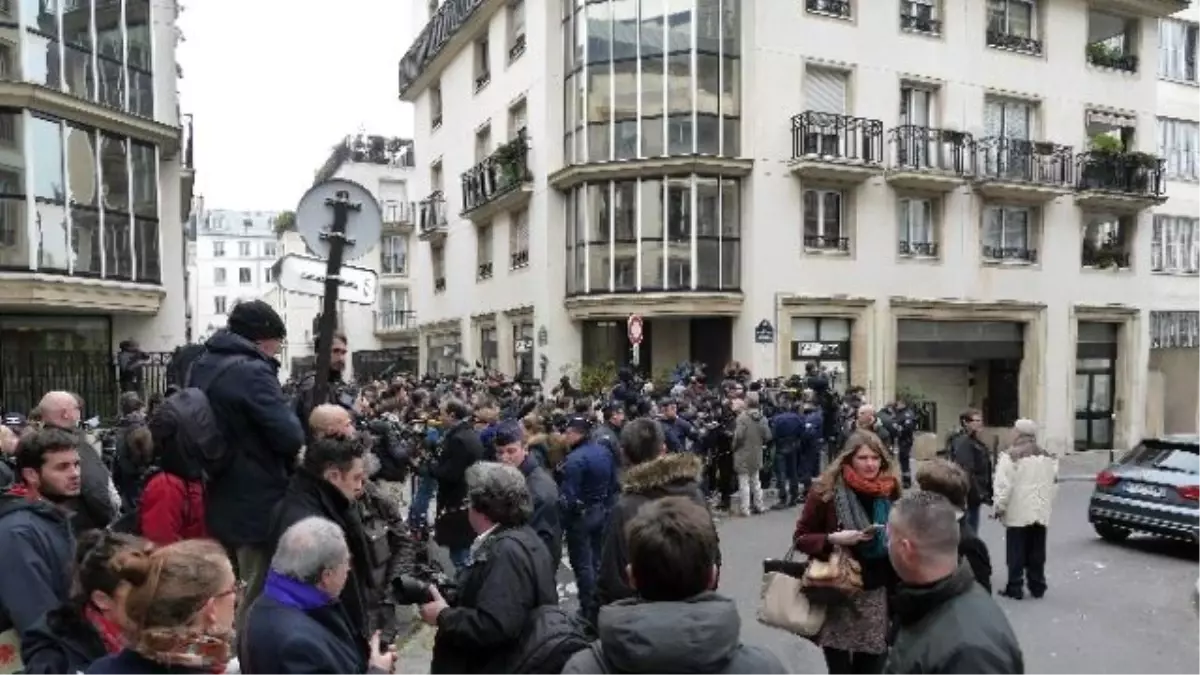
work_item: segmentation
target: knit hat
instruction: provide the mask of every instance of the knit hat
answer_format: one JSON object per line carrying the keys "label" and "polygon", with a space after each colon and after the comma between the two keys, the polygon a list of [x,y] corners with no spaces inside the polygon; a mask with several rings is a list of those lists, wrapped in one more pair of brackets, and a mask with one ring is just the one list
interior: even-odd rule
{"label": "knit hat", "polygon": [[283,339],[286,335],[286,328],[283,320],[271,306],[262,300],[251,300],[236,304],[229,315],[227,322],[228,329],[233,333],[253,342],[272,339]]}

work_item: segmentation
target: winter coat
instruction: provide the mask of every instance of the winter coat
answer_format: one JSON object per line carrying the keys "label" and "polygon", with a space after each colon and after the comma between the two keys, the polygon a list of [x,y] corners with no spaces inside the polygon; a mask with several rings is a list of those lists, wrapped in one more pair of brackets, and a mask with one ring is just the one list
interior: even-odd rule
{"label": "winter coat", "polygon": [[81,613],[78,608],[70,604],[66,604],[47,613],[22,637],[21,648],[24,672],[29,675],[60,673],[75,673],[84,671],[91,663],[109,654],[99,632]]}
{"label": "winter coat", "polygon": [[170,673],[174,675],[212,675],[213,667],[179,666],[181,665],[167,666],[152,660],[131,649],[127,648],[117,654],[105,656],[91,664],[85,672],[89,675],[159,675],[163,673]]}
{"label": "winter coat", "polygon": [[951,460],[963,468],[967,473],[970,483],[970,489],[968,495],[968,506],[973,508],[983,503],[990,503],[992,499],[992,471],[990,453],[987,447],[975,436],[967,433],[963,433],[954,437],[951,442]]}
{"label": "winter coat", "polygon": [[132,455],[133,449],[129,441],[130,433],[146,424],[145,414],[140,412],[124,416],[120,419],[114,432],[116,436],[116,452],[112,467],[112,481],[126,509],[134,509],[139,502],[146,468]]}
{"label": "winter coat", "polygon": [[77,440],[76,448],[80,458],[81,486],[79,497],[67,499],[64,503],[72,513],[71,524],[74,533],[78,534],[89,530],[106,528],[117,519],[120,507],[119,498],[110,473],[97,447],[93,446],[86,433],[79,430],[63,429],[76,436]]}
{"label": "winter coat", "polygon": [[671,452],[684,452],[687,448],[686,443],[689,439],[693,441],[698,440],[698,435],[693,424],[682,418],[676,417],[672,419],[661,419],[660,424],[663,430],[667,449]]}
{"label": "winter coat", "polygon": [[524,475],[532,503],[532,512],[528,524],[536,533],[546,546],[556,571],[562,556],[563,530],[560,515],[558,486],[547,470],[541,467],[534,455],[527,455],[524,461],[519,468]]}
{"label": "winter coat", "polygon": [[23,484],[17,484],[0,497],[0,550],[3,554],[3,570],[0,574],[0,633],[14,627],[22,637],[47,613],[67,602],[71,587],[75,542],[70,523],[70,515],[61,507],[44,500],[30,500]]}
{"label": "winter coat", "polygon": [[559,604],[553,565],[549,555],[534,531],[528,526],[497,528],[485,537],[458,578],[459,596],[456,605],[442,611],[438,616],[431,663],[431,673],[499,673],[510,657],[532,610],[538,607]]}
{"label": "winter coat", "polygon": [[733,460],[735,472],[739,474],[756,474],[764,467],[763,448],[772,438],[771,430],[765,418],[760,410],[752,408],[740,413],[736,418],[733,440]]}
{"label": "winter coat", "polygon": [[367,673],[366,654],[341,602],[307,610],[288,606],[265,594],[258,597],[247,612],[239,660],[240,671],[246,675],[276,673]]}
{"label": "winter coat", "polygon": [[884,668],[884,673],[1024,673],[1023,654],[1006,616],[991,596],[978,585],[969,566],[963,563],[952,575],[930,586],[912,587],[901,585],[894,596],[891,606],[899,628]]}
{"label": "winter coat", "polygon": [[994,507],[1005,527],[1021,527],[1034,524],[1049,525],[1053,502],[1057,491],[1058,460],[1035,445],[1033,439],[1019,435],[1011,448],[1001,453],[997,463],[994,484]]}
{"label": "winter coat", "polygon": [[209,537],[205,514],[205,491],[201,481],[189,481],[161,470],[150,478],[143,489],[137,515],[140,535],[159,546],[163,546],[183,540]]}
{"label": "winter coat", "polygon": [[230,359],[243,359],[223,374],[207,391],[207,397],[221,431],[232,453],[230,465],[209,483],[206,498],[206,516],[209,530],[216,539],[228,547],[248,545],[263,546],[269,541],[272,510],[283,498],[304,438],[301,426],[283,393],[278,380],[279,362],[263,353],[251,341],[223,329],[206,342],[206,352],[193,363],[189,387],[206,388],[219,369]]}
{"label": "winter coat", "polygon": [[438,544],[453,550],[465,549],[471,545],[475,534],[468,520],[466,505],[467,497],[466,472],[469,467],[483,458],[484,450],[482,443],[470,422],[464,421],[447,431],[442,440],[442,449],[436,461],[430,468],[430,473],[437,481],[435,536]]}
{"label": "winter coat", "polygon": [[565,513],[579,513],[588,507],[600,504],[607,504],[619,486],[618,477],[619,468],[611,451],[607,448],[589,441],[584,441],[569,452],[562,468],[562,480],[560,490],[560,497]]}
{"label": "winter coat", "polygon": [[0,490],[6,489],[13,485],[16,481],[16,474],[15,469],[6,456],[0,456]]}
{"label": "winter coat", "polygon": [[630,598],[600,609],[598,626],[599,639],[590,648],[575,653],[564,667],[563,674],[638,673],[788,673],[778,657],[764,648],[744,645],[740,639],[740,616],[733,600],[711,592],[705,592],[683,601],[673,602],[648,602],[638,598]]}
{"label": "winter coat", "polygon": [[[846,528],[838,519],[836,507],[832,496],[813,488],[809,493],[795,527],[793,538],[796,549],[812,558],[827,560],[833,550],[833,545],[828,542],[828,535]],[[892,588],[898,580],[887,556],[867,559],[860,557],[856,547],[847,549],[861,564],[864,589],[869,590],[882,587]],[[855,492],[867,514],[871,513],[873,497]],[[893,498],[899,499],[898,492]]]}

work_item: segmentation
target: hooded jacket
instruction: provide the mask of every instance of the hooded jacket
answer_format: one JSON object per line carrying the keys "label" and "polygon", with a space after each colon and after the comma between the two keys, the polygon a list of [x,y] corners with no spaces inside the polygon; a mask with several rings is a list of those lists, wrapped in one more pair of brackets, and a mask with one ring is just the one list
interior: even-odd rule
{"label": "hooded jacket", "polygon": [[42,616],[66,602],[70,593],[75,542],[67,512],[49,501],[30,498],[24,485],[18,484],[0,496],[0,550],[4,555],[4,566],[0,578],[0,633],[13,627],[23,637]]}
{"label": "hooded jacket", "polygon": [[104,641],[95,627],[72,605],[66,604],[48,613],[23,636],[21,648],[24,672],[30,675],[57,673],[75,673],[85,671],[92,662],[109,654]]}
{"label": "hooded jacket", "polygon": [[706,591],[681,602],[648,602],[634,597],[601,609],[598,626],[599,639],[589,648],[576,653],[566,664],[562,673],[788,673],[778,657],[765,649],[742,644],[740,638],[740,617],[734,600]]}
{"label": "hooded jacket", "polygon": [[769,426],[761,411],[756,408],[748,408],[737,416],[732,444],[734,469],[737,474],[755,474],[762,470],[764,462],[763,455],[763,447],[772,440],[772,434]]}

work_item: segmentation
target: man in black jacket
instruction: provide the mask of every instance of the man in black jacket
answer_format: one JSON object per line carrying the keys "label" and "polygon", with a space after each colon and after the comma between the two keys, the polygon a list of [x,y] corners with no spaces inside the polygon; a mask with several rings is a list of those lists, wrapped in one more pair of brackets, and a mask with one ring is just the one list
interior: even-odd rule
{"label": "man in black jacket", "polygon": [[976,581],[969,565],[958,558],[959,527],[954,506],[941,495],[921,491],[902,498],[892,508],[888,525],[888,555],[901,583],[890,606],[899,627],[884,669],[885,673],[1024,673],[1023,654],[1006,616],[993,599]]}
{"label": "man in black jacket", "polygon": [[984,425],[982,413],[975,409],[967,409],[959,417],[962,432],[952,438],[950,448],[950,459],[964,469],[970,481],[966,517],[967,522],[976,533],[980,529],[980,505],[992,502],[992,464],[990,452],[978,435]]}
{"label": "man in black jacket", "polygon": [[[605,532],[596,591],[596,607],[603,606],[634,595],[626,574],[628,560],[628,546],[625,537],[626,525],[646,503],[670,496],[684,496],[701,505],[707,505],[700,483],[700,477],[703,467],[701,459],[693,453],[668,453],[662,427],[653,420],[642,418],[626,423],[621,436],[622,453],[627,467],[621,480],[622,488],[615,507],[611,510]],[[597,618],[594,614],[588,618],[594,622]]]}
{"label": "man in black jacket", "polygon": [[[344,371],[348,353],[348,343],[344,334],[337,333],[333,336],[332,343],[330,369],[327,375],[328,386],[323,400],[315,400],[316,372],[309,372],[298,382],[295,410],[297,417],[305,431],[309,436],[308,421],[313,409],[322,404],[330,403],[339,405],[349,410],[357,403],[355,394],[344,380]],[[319,341],[314,341],[314,350],[320,350]]]}
{"label": "man in black jacket", "polygon": [[440,452],[429,469],[430,475],[437,480],[436,518],[434,531],[437,543],[448,548],[451,560],[459,571],[466,566],[470,547],[476,535],[468,519],[466,473],[468,468],[483,458],[484,449],[478,433],[474,428],[472,411],[459,399],[451,397],[443,401],[440,408],[442,428],[446,430],[442,439]]}
{"label": "man in black jacket", "polygon": [[91,444],[85,432],[79,428],[82,411],[80,400],[74,393],[63,391],[53,391],[44,395],[38,406],[44,427],[51,427],[66,431],[75,437],[80,462],[82,487],[77,497],[70,500],[69,505],[72,511],[72,526],[75,533],[81,533],[88,530],[105,528],[116,519],[119,509],[109,470],[105,465],[99,451]]}
{"label": "man in black jacket", "polygon": [[524,475],[532,503],[532,512],[527,523],[547,546],[555,571],[562,559],[563,534],[558,503],[559,497],[558,487],[553,478],[528,451],[525,442],[523,431],[519,423],[511,422],[501,425],[494,436],[498,461],[518,469]]}
{"label": "man in black jacket", "polygon": [[368,611],[368,595],[380,591],[373,586],[369,541],[355,507],[355,502],[361,494],[366,476],[365,461],[366,446],[357,438],[331,436],[314,440],[305,450],[302,464],[290,481],[286,494],[274,512],[271,525],[272,556],[286,531],[293,525],[309,517],[320,517],[336,523],[343,530],[350,553],[350,565],[347,579],[339,597],[365,656],[371,626]]}

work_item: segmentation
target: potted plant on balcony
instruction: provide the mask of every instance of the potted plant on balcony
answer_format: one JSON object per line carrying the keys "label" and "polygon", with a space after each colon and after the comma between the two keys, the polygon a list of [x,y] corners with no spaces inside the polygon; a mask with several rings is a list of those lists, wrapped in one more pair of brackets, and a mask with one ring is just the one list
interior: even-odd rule
{"label": "potted plant on balcony", "polygon": [[1103,189],[1111,187],[1117,180],[1116,176],[1119,159],[1124,153],[1124,144],[1119,138],[1106,134],[1100,134],[1089,139],[1089,152],[1082,163],[1080,181],[1081,186],[1085,189]]}
{"label": "potted plant on balcony", "polygon": [[518,138],[499,146],[492,157],[499,169],[498,183],[497,187],[502,189],[522,182],[524,169],[523,162],[525,151],[523,138]]}

